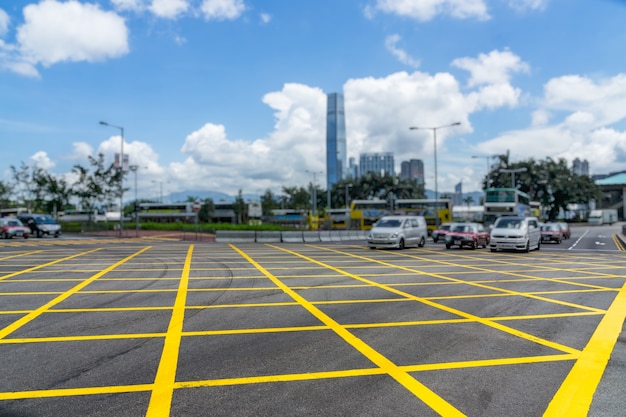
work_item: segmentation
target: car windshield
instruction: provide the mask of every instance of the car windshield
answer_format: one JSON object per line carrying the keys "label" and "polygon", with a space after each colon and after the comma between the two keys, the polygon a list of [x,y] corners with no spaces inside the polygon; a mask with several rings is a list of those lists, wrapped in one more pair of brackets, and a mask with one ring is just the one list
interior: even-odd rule
{"label": "car windshield", "polygon": [[509,219],[505,218],[501,218],[496,224],[496,228],[498,228],[519,229],[521,227],[522,221],[519,219],[515,219],[511,218]]}
{"label": "car windshield", "polygon": [[55,223],[54,219],[50,216],[39,216],[35,217],[35,222],[38,224],[53,224]]}
{"label": "car windshield", "polygon": [[474,232],[474,230],[473,226],[469,225],[456,225],[452,230],[453,232],[460,233],[469,233]]}
{"label": "car windshield", "polygon": [[402,222],[403,221],[396,219],[381,219],[376,225],[376,227],[392,228],[396,228],[400,226]]}
{"label": "car windshield", "polygon": [[22,224],[19,220],[15,219],[7,219],[3,220],[2,224],[8,226],[22,226]]}
{"label": "car windshield", "polygon": [[542,226],[541,225],[541,230],[548,231],[556,231],[560,230],[560,227],[558,225],[554,224],[547,224]]}

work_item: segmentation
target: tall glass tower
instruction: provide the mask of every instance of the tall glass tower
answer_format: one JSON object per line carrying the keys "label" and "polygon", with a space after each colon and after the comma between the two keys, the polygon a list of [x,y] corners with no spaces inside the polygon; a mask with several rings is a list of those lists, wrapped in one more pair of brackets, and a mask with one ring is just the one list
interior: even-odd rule
{"label": "tall glass tower", "polygon": [[347,173],[347,159],[346,136],[344,106],[344,99],[343,94],[337,93],[332,93],[327,95],[327,113],[326,148],[327,170],[327,185],[328,191],[340,180],[346,177]]}

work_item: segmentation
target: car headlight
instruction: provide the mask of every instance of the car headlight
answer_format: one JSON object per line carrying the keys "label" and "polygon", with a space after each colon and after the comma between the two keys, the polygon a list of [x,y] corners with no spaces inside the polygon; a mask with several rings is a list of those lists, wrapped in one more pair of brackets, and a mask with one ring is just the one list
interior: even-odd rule
{"label": "car headlight", "polygon": [[396,232],[397,233],[392,233],[390,236],[390,238],[396,238],[398,237],[398,233]]}

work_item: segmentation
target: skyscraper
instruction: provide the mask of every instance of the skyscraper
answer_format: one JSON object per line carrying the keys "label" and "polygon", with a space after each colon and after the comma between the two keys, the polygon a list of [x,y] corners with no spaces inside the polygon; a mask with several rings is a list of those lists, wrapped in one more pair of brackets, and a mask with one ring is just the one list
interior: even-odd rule
{"label": "skyscraper", "polygon": [[395,176],[394,160],[393,153],[389,152],[385,152],[381,153],[364,153],[360,154],[360,160],[359,165],[360,175],[362,176],[370,172],[380,175],[388,175]]}
{"label": "skyscraper", "polygon": [[412,160],[402,162],[401,167],[400,180],[408,180],[415,179],[418,185],[424,185],[424,165],[422,160],[418,159],[410,159]]}
{"label": "skyscraper", "polygon": [[347,157],[346,136],[344,106],[344,98],[342,94],[338,93],[332,93],[327,95],[327,121],[326,148],[327,170],[327,188],[330,190],[333,185],[347,176]]}

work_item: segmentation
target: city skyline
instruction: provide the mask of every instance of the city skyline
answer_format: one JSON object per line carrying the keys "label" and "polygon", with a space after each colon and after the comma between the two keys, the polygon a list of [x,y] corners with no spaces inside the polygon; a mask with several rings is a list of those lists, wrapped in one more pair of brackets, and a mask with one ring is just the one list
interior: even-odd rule
{"label": "city skyline", "polygon": [[[347,0],[340,2],[257,0],[18,0],[0,4],[0,139],[5,146],[0,156],[0,181],[11,181],[11,167],[26,163],[72,181],[72,167],[102,153],[109,164],[122,147],[136,173],[139,198],[190,190],[225,190],[231,193],[260,194],[269,189],[279,193],[282,186],[306,186],[316,171],[320,187],[327,187],[326,143],[327,94],[343,95],[347,146],[341,169],[352,170],[361,153],[394,152],[396,173],[404,160],[424,160],[424,184],[434,184],[433,133],[430,129],[408,130],[412,126],[427,128],[461,123],[437,132],[438,190],[449,193],[460,181],[467,190],[479,190],[486,174],[485,157],[509,153],[511,162],[565,158],[569,167],[576,158],[587,160],[590,176],[622,171],[626,165],[626,59],[621,54],[626,3],[612,0],[597,0],[592,8],[584,0],[477,0],[470,2],[443,0]],[[134,176],[129,174],[125,181],[133,196]],[[99,124],[100,120],[123,129],[115,129]]]}

